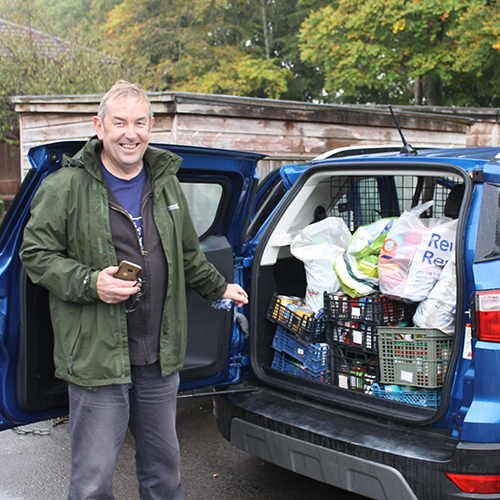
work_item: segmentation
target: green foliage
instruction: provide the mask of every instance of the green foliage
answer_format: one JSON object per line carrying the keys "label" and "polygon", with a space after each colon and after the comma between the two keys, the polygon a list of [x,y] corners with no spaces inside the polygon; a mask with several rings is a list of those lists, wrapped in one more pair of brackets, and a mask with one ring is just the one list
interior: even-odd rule
{"label": "green foliage", "polygon": [[453,68],[458,76],[456,84],[461,91],[461,99],[457,100],[457,105],[489,105],[500,106],[500,4],[496,2],[491,2],[487,0],[472,2],[450,34],[456,41],[454,64]]}
{"label": "green foliage", "polygon": [[0,117],[5,135],[15,132],[12,110],[6,96],[14,94],[103,92],[117,78],[130,79],[150,91],[177,90],[294,100],[354,103],[414,103],[421,85],[425,90],[423,104],[500,106],[500,0],[298,0],[82,0],[0,0],[0,16],[70,41],[71,45],[63,43],[47,57],[30,41],[7,40],[8,50],[0,51]]}
{"label": "green foliage", "polygon": [[[398,0],[340,0],[337,4],[327,6],[314,12],[304,21],[299,36],[302,59],[318,66],[325,76],[325,87],[331,99],[379,102],[413,102],[412,89],[416,81],[425,81],[428,104],[454,104],[460,93],[471,81],[471,73],[475,67],[493,66],[492,61],[497,61],[499,48],[498,3],[493,3],[486,8],[487,0],[418,0],[403,3]],[[474,63],[469,48],[475,44],[478,52]],[[491,85],[483,90],[483,94],[498,95]],[[442,95],[434,96],[431,92],[437,88],[442,88]]]}
{"label": "green foliage", "polygon": [[[36,6],[37,10],[44,13],[44,17],[49,24],[51,33],[62,35],[66,33],[70,27],[83,24],[88,27],[90,24],[90,20],[87,15],[90,9],[91,4],[91,0],[36,0]],[[47,28],[41,22],[38,29],[44,30]]]}
{"label": "green foliage", "polygon": [[[40,32],[28,29],[20,29],[15,24],[10,31],[1,35],[0,42],[0,138],[16,142],[18,134],[18,118],[9,97],[16,95],[34,95],[91,93],[106,91],[123,73],[118,60],[106,56],[101,52],[87,49],[76,31],[70,43],[59,38],[46,36]],[[23,26],[30,28],[31,23],[42,26],[46,20],[36,9],[28,8],[26,1],[19,1],[17,13],[21,16],[15,19]]]}
{"label": "green foliage", "polygon": [[287,84],[291,72],[287,69],[277,66],[273,61],[242,54],[235,50],[229,49],[232,53],[232,58],[227,58],[228,50],[224,51],[224,57],[211,62],[211,67],[209,71],[199,71],[199,66],[190,59],[185,63],[185,78],[173,89],[196,92],[261,97],[277,99],[288,89]]}
{"label": "green foliage", "polygon": [[151,90],[178,90],[278,98],[288,90],[288,81],[294,74],[275,57],[267,58],[262,26],[258,27],[262,20],[257,14],[262,12],[260,0],[228,2],[224,0],[195,0],[189,3],[178,0],[157,1],[153,0],[124,0],[108,13],[104,29],[121,49],[120,53],[125,65],[133,67],[140,63],[147,69],[141,80],[142,85]]}
{"label": "green foliage", "polygon": [[366,99],[367,94],[376,102],[407,102],[411,100],[413,82],[421,76],[430,75],[434,78],[447,79],[451,62],[449,54],[451,41],[446,35],[446,23],[456,18],[465,5],[465,0],[422,0],[401,4],[400,0],[340,0],[336,6],[328,6],[314,13],[304,22],[299,36],[303,59],[319,66],[325,73],[325,88],[331,96],[343,99]]}

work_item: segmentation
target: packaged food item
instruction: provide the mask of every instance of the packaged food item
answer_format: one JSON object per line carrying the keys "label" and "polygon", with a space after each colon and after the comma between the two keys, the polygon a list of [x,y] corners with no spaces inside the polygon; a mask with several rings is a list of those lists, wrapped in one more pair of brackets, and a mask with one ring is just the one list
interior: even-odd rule
{"label": "packaged food item", "polygon": [[299,306],[296,311],[299,316],[306,317],[311,317],[311,318],[315,316],[315,311],[311,308],[307,306]]}
{"label": "packaged food item", "polygon": [[272,298],[267,313],[268,319],[283,326],[303,341],[308,342],[323,342],[326,336],[326,331],[325,322],[323,319],[323,308],[315,312],[310,308],[304,304],[303,300],[297,297],[292,297],[281,295],[275,293]]}
{"label": "packaged food item", "polygon": [[334,268],[344,293],[353,298],[366,296],[377,292],[379,288],[378,267],[378,258],[387,234],[395,219],[381,219],[369,225],[359,227],[352,237],[347,248],[335,261]]}

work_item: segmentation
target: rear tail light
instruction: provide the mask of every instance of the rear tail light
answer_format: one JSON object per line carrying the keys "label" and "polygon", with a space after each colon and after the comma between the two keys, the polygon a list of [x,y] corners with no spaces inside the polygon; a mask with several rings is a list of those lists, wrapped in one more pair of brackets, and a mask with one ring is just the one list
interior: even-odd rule
{"label": "rear tail light", "polygon": [[488,494],[495,494],[500,493],[500,475],[475,475],[457,474],[447,473],[448,478],[462,491],[467,493]]}
{"label": "rear tail light", "polygon": [[475,321],[475,335],[478,340],[496,342],[500,342],[500,290],[491,290],[489,291],[479,291],[475,293],[473,304],[473,317]]}

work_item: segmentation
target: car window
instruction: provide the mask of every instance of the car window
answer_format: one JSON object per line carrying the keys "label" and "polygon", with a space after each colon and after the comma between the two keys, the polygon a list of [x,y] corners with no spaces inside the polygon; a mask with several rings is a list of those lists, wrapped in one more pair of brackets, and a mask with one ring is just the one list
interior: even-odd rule
{"label": "car window", "polygon": [[266,220],[279,203],[287,191],[281,178],[282,177],[277,177],[275,182],[262,197],[256,208],[256,213],[248,228],[247,236],[247,240],[253,239]]}
{"label": "car window", "polygon": [[210,183],[181,181],[181,186],[186,197],[192,219],[198,236],[201,237],[207,233],[216,224],[221,209],[224,191],[223,186],[217,183]]}
{"label": "car window", "polygon": [[[331,203],[326,211],[326,215],[340,217],[344,220],[351,231],[355,231],[358,227],[372,223],[381,218],[390,217],[398,217],[406,210],[430,200],[434,200],[434,205],[424,216],[429,217],[453,216],[446,213],[447,201],[455,186],[460,184],[463,188],[462,180],[457,177],[424,177],[397,175],[371,177],[337,176],[333,177],[330,184]],[[457,200],[459,209],[461,198]]]}
{"label": "car window", "polygon": [[358,227],[372,223],[381,218],[400,215],[400,209],[399,202],[405,189],[402,177],[396,183],[393,176],[379,177],[368,177],[336,176],[331,179],[330,188],[330,195],[331,203],[325,213],[330,216],[341,217],[353,233]]}
{"label": "car window", "polygon": [[474,262],[477,263],[500,259],[500,184],[490,183],[484,182],[483,195],[481,206],[481,214],[478,226],[478,231]]}

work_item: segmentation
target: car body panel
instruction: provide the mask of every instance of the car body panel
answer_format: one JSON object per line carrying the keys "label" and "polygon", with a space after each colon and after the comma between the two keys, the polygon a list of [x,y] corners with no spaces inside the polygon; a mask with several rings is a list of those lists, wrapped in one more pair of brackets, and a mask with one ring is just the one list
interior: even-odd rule
{"label": "car body panel", "polygon": [[[313,161],[307,165],[292,165],[281,168],[281,175],[289,189],[259,232],[257,244],[250,249],[253,261],[250,308],[250,346],[252,371],[257,380],[257,393],[219,396],[215,398],[216,418],[222,434],[237,447],[262,458],[300,473],[373,498],[416,498],[423,499],[480,498],[464,494],[446,477],[445,473],[474,473],[494,476],[499,473],[500,447],[500,403],[498,365],[499,343],[476,341],[471,323],[469,304],[475,290],[499,289],[500,261],[496,259],[474,263],[480,222],[484,182],[499,183],[498,147],[470,150],[427,150],[418,155],[380,154]],[[258,282],[270,274],[260,269],[265,246],[280,223],[294,216],[298,209],[287,211],[304,186],[311,190],[309,179],[320,172],[344,172],[351,168],[353,172],[390,171],[404,168],[421,172],[450,171],[462,177],[466,186],[457,233],[458,310],[462,312],[456,319],[456,342],[443,389],[442,405],[437,410],[426,408],[403,408],[397,403],[370,404],[368,396],[325,388],[267,370],[262,360],[260,330],[264,328],[263,307],[256,307],[259,297],[271,295]],[[375,477],[383,470],[382,464],[390,469],[391,477],[377,484]],[[397,206],[388,204],[380,216],[388,216]],[[377,425],[388,426],[390,432],[386,435]],[[346,437],[341,434],[346,427],[354,434]],[[403,441],[412,434],[416,440],[411,444]],[[352,461],[352,457],[363,458],[361,462]],[[487,498],[500,498],[500,493]]]}
{"label": "car body panel", "polygon": [[[390,420],[319,405],[309,398],[295,399],[284,391],[260,388],[257,392],[246,394],[222,395],[215,397],[215,414],[219,430],[226,439],[239,448],[263,459],[299,473],[367,497],[380,500],[407,499],[425,499],[446,500],[483,497],[463,495],[446,477],[445,473],[471,469],[478,474],[497,474],[500,446],[480,443],[463,444],[438,428],[402,425]],[[483,498],[500,498],[492,495]]]}
{"label": "car body panel", "polygon": [[[463,494],[445,474],[451,473],[499,476],[500,450],[500,343],[477,340],[470,305],[476,291],[500,289],[500,244],[496,246],[496,233],[485,224],[485,210],[489,210],[490,224],[500,211],[495,192],[488,198],[484,191],[500,184],[499,148],[453,149],[423,149],[416,155],[392,151],[359,151],[351,157],[344,151],[302,164],[288,165],[276,170],[257,185],[255,164],[262,155],[174,146],[169,148],[184,157],[185,168],[179,172],[179,178],[186,183],[220,183],[227,196],[223,197],[224,217],[216,220],[200,237],[202,247],[221,270],[250,291],[250,304],[241,310],[248,317],[248,332],[224,318],[209,320],[223,334],[209,337],[209,350],[192,337],[182,384],[189,389],[207,385],[240,384],[234,394],[220,393],[214,398],[216,422],[222,435],[240,449],[288,469],[374,499],[445,500],[464,498],[500,498],[500,491],[486,497]],[[300,268],[273,238],[277,228],[285,228],[282,247],[289,245],[293,234],[312,221],[307,198],[328,177],[356,178],[344,193],[339,191],[350,207],[352,228],[363,224],[366,216],[358,181],[375,176],[380,217],[398,217],[408,205],[398,198],[397,175],[417,178],[421,190],[428,176],[446,195],[452,191],[455,177],[464,186],[457,231],[457,307],[455,341],[438,408],[410,405],[307,380],[270,369],[272,329],[265,313],[280,273],[292,295],[299,295],[303,283],[295,283]],[[10,408],[18,409],[15,387],[16,372],[10,367],[18,358],[15,332],[19,322],[11,311],[23,306],[20,302],[20,264],[11,258],[20,244],[17,221],[25,219],[37,182],[31,182],[21,196],[16,210],[6,218],[11,242],[4,231],[0,236],[0,414],[7,424],[48,413],[9,413]],[[33,151],[34,164],[43,163],[51,149]],[[497,252],[488,257],[489,247],[481,248],[486,234]],[[203,318],[192,321],[194,332],[206,330]],[[204,306],[192,296],[190,317]],[[212,353],[201,363],[206,350]]]}
{"label": "car body panel", "polygon": [[[36,327],[25,328],[23,319],[38,313],[42,305],[26,310],[21,298],[29,284],[18,256],[24,226],[28,220],[30,203],[42,180],[60,167],[63,153],[75,154],[85,143],[81,141],[57,143],[33,148],[28,155],[32,167],[2,225],[0,237],[0,429],[48,418],[67,413],[65,405],[65,384],[56,382],[51,373],[43,375],[42,379],[54,379],[53,385],[38,397],[35,389],[39,376],[34,376],[33,361],[36,356],[41,364],[49,365],[52,348],[50,342],[41,343],[36,350],[28,340],[37,335]],[[183,163],[178,173],[182,185],[219,185],[221,193],[213,223],[205,234],[200,235],[200,244],[208,257],[231,283],[238,279],[234,263],[239,250],[252,204],[257,175],[256,164],[264,155],[243,152],[172,145],[155,145],[162,148],[167,148],[183,157]],[[188,310],[190,314],[188,350],[186,357],[186,368],[181,374],[181,390],[239,382],[242,364],[234,362],[240,355],[243,334],[233,320],[232,311],[214,309],[210,303],[188,290]],[[32,294],[34,303],[46,304],[47,299],[42,292],[35,289]],[[50,324],[50,318],[46,317],[43,323]],[[47,359],[43,362],[42,351]],[[45,370],[40,365],[37,370]]]}

